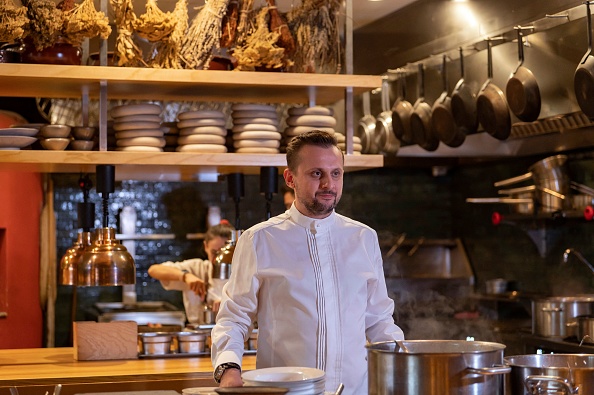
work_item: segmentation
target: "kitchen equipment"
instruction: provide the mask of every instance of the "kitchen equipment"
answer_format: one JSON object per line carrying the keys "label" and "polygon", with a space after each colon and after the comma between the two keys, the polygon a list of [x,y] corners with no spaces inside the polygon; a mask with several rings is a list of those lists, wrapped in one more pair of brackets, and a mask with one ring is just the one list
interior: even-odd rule
{"label": "kitchen equipment", "polygon": [[493,137],[500,140],[504,140],[508,138],[511,132],[511,119],[507,103],[504,94],[499,87],[492,82],[493,78],[492,51],[492,41],[489,37],[487,40],[487,51],[488,59],[487,63],[488,69],[488,77],[482,86],[477,97],[477,112],[479,122],[485,131]]}
{"label": "kitchen equipment", "polygon": [[392,116],[392,126],[396,137],[403,143],[413,143],[413,136],[411,135],[410,122],[410,116],[413,110],[413,107],[411,103],[405,99],[406,95],[406,77],[404,71],[398,71],[399,76],[397,82],[398,92],[398,96],[392,108],[393,113]]}
{"label": "kitchen equipment", "polygon": [[396,137],[393,130],[393,113],[389,101],[390,94],[389,89],[390,88],[389,84],[388,75],[383,75],[382,80],[381,99],[382,111],[376,118],[376,144],[382,152],[389,154],[395,154],[398,150],[400,146],[400,142]]}
{"label": "kitchen equipment", "polygon": [[592,27],[590,5],[590,1],[585,1],[586,11],[588,49],[582,58],[574,74],[574,92],[580,109],[590,118],[594,118],[594,59],[592,37]]}
{"label": "kitchen equipment", "polygon": [[496,395],[503,395],[503,384],[502,375],[509,373],[512,369],[503,365],[503,353],[506,345],[496,343],[469,341],[445,340],[411,340],[402,342],[408,351],[403,353],[396,342],[381,342],[367,345],[368,355],[369,393],[377,395],[404,395],[411,394],[436,395],[463,395],[467,394]]}
{"label": "kitchen equipment", "polygon": [[459,47],[460,59],[460,72],[461,76],[454,89],[451,96],[451,111],[457,126],[466,134],[476,133],[478,126],[478,121],[476,103],[476,95],[473,91],[470,86],[465,80],[463,48]]}
{"label": "kitchen equipment", "polygon": [[[498,193],[513,196],[522,197],[527,197],[527,194],[532,197],[538,211],[543,212],[553,212],[564,209],[564,205],[565,196],[548,188],[531,185],[528,186],[502,190],[499,190]],[[519,208],[515,211],[520,212],[525,210]],[[529,213],[528,209],[527,207],[524,213]]]}
{"label": "kitchen equipment", "polygon": [[521,120],[525,122],[531,122],[537,120],[541,109],[541,97],[538,83],[532,71],[524,66],[524,47],[522,29],[521,25],[514,28],[517,30],[518,50],[518,56],[519,62],[509,78],[506,85],[506,97],[510,110]]}
{"label": "kitchen equipment", "polygon": [[432,107],[431,116],[431,128],[439,139],[441,141],[445,144],[451,147],[459,147],[465,140],[466,134],[458,128],[451,110],[451,99],[448,94],[447,65],[447,56],[444,54],[442,64],[442,75],[443,91]]}
{"label": "kitchen equipment", "polygon": [[418,69],[418,97],[413,107],[413,111],[410,117],[410,122],[411,132],[414,141],[422,148],[428,151],[436,151],[439,145],[439,140],[431,129],[431,106],[425,101],[424,94],[424,65],[419,62]]}
{"label": "kitchen equipment", "polygon": [[231,232],[231,238],[227,242],[227,243],[221,250],[218,255],[217,255],[213,264],[213,270],[212,275],[213,279],[229,279],[231,274],[231,269],[232,259],[236,243],[241,234],[241,230],[235,230]]}
{"label": "kitchen equipment", "polygon": [[181,353],[201,353],[205,351],[205,349],[207,334],[193,331],[183,331],[176,334],[177,338],[178,352]]}
{"label": "kitchen equipment", "polygon": [[260,169],[260,193],[265,197],[266,203],[266,214],[265,218],[270,220],[271,216],[271,202],[274,195],[278,193],[278,168],[273,166],[262,166]]}
{"label": "kitchen equipment", "polygon": [[593,344],[594,342],[594,316],[589,315],[577,316],[577,322],[576,335],[577,339],[580,344],[584,343]]}
{"label": "kitchen equipment", "polygon": [[371,115],[370,104],[370,92],[367,91],[362,94],[363,112],[363,117],[359,121],[356,135],[361,139],[362,149],[362,153],[375,154],[378,152],[377,146],[375,140],[376,136],[375,135],[376,121],[375,117]]}
{"label": "kitchen equipment", "polygon": [[486,293],[489,294],[502,294],[506,292],[507,291],[508,281],[504,279],[498,278],[494,279],[490,279],[485,282],[486,289]]}
{"label": "kitchen equipment", "polygon": [[143,301],[132,303],[111,302],[103,303],[95,303],[91,309],[87,310],[87,319],[101,322],[124,321],[133,321],[137,323],[140,331],[150,332],[151,328],[156,328],[160,331],[179,331],[184,327],[186,319],[185,313],[168,302],[158,301]]}
{"label": "kitchen equipment", "polygon": [[256,369],[242,373],[242,379],[246,386],[262,387],[273,386],[287,388],[290,395],[320,395],[324,394],[325,386],[325,372],[319,369],[306,367],[290,366],[286,367],[276,367]]}
{"label": "kitchen equipment", "polygon": [[242,387],[236,387],[218,388],[214,391],[219,394],[238,395],[248,394],[253,395],[280,395],[288,393],[289,389],[281,387],[253,387],[246,386]]}
{"label": "kitchen equipment", "polygon": [[512,369],[506,384],[506,393],[513,395],[554,394],[569,394],[588,395],[594,393],[594,355],[588,354],[536,354],[532,355],[521,355],[504,357],[505,363]]}
{"label": "kitchen equipment", "polygon": [[576,331],[577,316],[594,314],[594,296],[583,295],[581,296],[567,296],[549,297],[532,301],[532,333],[544,337],[563,337],[575,335]]}
{"label": "kitchen equipment", "polygon": [[147,333],[139,333],[139,339],[141,347],[141,354],[148,355],[158,355],[169,354],[171,351],[173,338],[173,334],[169,332],[151,332]]}
{"label": "kitchen equipment", "polygon": [[244,177],[243,173],[232,173],[227,175],[228,187],[228,191],[229,195],[233,200],[235,204],[235,217],[236,215],[235,224],[235,228],[240,230],[240,215],[239,204],[241,200],[245,196],[244,187]]}

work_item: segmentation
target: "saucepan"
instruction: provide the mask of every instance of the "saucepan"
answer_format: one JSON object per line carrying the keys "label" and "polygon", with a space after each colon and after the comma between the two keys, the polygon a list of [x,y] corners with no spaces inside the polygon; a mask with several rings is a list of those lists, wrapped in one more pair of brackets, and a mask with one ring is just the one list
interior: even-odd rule
{"label": "saucepan", "polygon": [[569,190],[569,178],[566,171],[565,166],[567,159],[567,155],[557,155],[548,157],[535,163],[529,167],[529,172],[519,176],[499,181],[494,183],[495,187],[505,186],[532,179],[537,186],[548,188],[556,192],[563,194],[568,194]]}
{"label": "saucepan", "polygon": [[428,151],[436,151],[439,145],[439,140],[431,129],[431,106],[425,101],[424,92],[424,66],[421,62],[418,66],[418,97],[413,107],[413,111],[410,117],[410,125],[413,138],[416,143],[422,148]]}
{"label": "saucepan", "polygon": [[360,136],[362,147],[362,153],[373,154],[379,153],[376,145],[375,140],[376,118],[371,114],[370,107],[370,92],[367,91],[362,94],[363,112],[363,117],[359,121],[357,131],[357,136]]}
{"label": "saucepan", "polygon": [[587,51],[581,60],[574,74],[574,90],[577,101],[580,108],[589,118],[594,118],[594,59],[592,37],[592,28],[590,6],[590,2],[585,0],[586,10],[588,49]]}
{"label": "saucepan", "polygon": [[432,129],[441,142],[451,147],[459,147],[464,142],[466,135],[456,124],[452,111],[451,104],[451,98],[448,93],[447,64],[447,55],[444,55],[442,65],[442,74],[443,92],[435,102],[432,108],[431,117],[431,123]]}
{"label": "saucepan", "polygon": [[503,140],[507,139],[511,132],[511,118],[505,96],[503,92],[493,81],[492,48],[492,39],[487,39],[488,71],[488,77],[481,88],[477,98],[477,109],[479,121],[485,131],[496,139]]}
{"label": "saucepan", "polygon": [[390,107],[389,98],[390,94],[389,89],[390,88],[388,76],[384,75],[382,78],[381,101],[382,107],[382,112],[376,117],[376,138],[375,143],[381,151],[387,154],[395,154],[398,150],[400,146],[400,142],[396,137],[393,130],[393,123],[391,105]]}
{"label": "saucepan", "polygon": [[398,72],[397,82],[398,96],[392,108],[392,126],[396,137],[403,143],[414,143],[411,133],[410,124],[410,117],[413,110],[413,106],[410,102],[406,100],[406,74],[400,70]]}
{"label": "saucepan", "polygon": [[451,109],[457,126],[467,135],[476,132],[478,127],[478,121],[476,103],[476,94],[471,88],[469,84],[465,79],[464,64],[463,48],[460,46],[460,71],[461,77],[454,88],[451,97]]}

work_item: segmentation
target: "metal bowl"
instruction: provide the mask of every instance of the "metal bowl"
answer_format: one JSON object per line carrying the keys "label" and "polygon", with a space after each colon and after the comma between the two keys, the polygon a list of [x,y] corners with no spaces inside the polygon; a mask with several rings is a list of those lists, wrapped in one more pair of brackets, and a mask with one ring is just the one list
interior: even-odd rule
{"label": "metal bowl", "polygon": [[174,334],[170,333],[160,332],[150,332],[148,333],[140,333],[139,338],[141,346],[141,353],[148,355],[160,355],[169,354],[171,351],[171,347]]}
{"label": "metal bowl", "polygon": [[177,332],[178,353],[200,353],[205,352],[205,347],[207,335],[203,333],[192,331],[188,331],[184,332]]}

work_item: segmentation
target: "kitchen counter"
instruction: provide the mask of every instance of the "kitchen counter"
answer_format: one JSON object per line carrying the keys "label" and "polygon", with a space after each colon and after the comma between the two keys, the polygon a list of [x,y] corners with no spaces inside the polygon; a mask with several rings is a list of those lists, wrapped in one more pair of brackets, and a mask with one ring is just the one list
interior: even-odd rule
{"label": "kitchen counter", "polygon": [[[61,395],[67,395],[94,392],[104,392],[174,390],[180,392],[183,388],[217,386],[212,377],[213,370],[210,357],[181,357],[147,358],[132,360],[78,361],[74,360],[74,348],[51,348],[0,350],[0,395],[10,394],[9,387],[16,386],[20,395],[43,395],[47,390],[51,395],[55,385],[62,384]],[[244,370],[255,369],[255,355],[245,355],[243,362]]]}

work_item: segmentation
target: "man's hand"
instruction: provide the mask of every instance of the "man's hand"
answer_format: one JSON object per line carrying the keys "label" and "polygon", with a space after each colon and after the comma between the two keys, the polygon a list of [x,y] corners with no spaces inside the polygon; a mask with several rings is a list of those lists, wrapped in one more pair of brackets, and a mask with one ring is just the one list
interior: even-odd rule
{"label": "man's hand", "polygon": [[228,368],[230,369],[225,370],[221,378],[219,387],[243,387],[243,382],[241,378],[241,370],[233,368]]}

